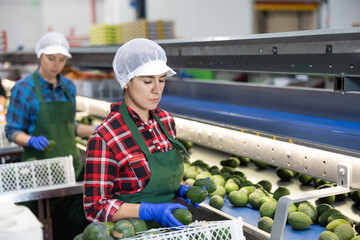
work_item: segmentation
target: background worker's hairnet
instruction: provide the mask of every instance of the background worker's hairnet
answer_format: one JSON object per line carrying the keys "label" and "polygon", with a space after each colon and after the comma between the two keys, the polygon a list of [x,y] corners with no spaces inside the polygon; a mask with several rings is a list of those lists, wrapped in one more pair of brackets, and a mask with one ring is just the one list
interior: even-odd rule
{"label": "background worker's hairnet", "polygon": [[126,84],[133,78],[137,76],[148,76],[157,75],[165,73],[169,76],[173,76],[177,73],[173,70],[166,64],[167,60],[166,54],[163,48],[156,43],[150,40],[143,38],[137,38],[129,41],[120,47],[117,51],[113,60],[113,69],[117,80],[123,89]]}
{"label": "background worker's hairnet", "polygon": [[65,36],[60,33],[56,32],[49,32],[44,35],[38,42],[36,46],[36,50],[37,58],[40,58],[42,54],[60,54],[64,55],[69,58],[73,57],[70,55],[69,50],[69,44]]}

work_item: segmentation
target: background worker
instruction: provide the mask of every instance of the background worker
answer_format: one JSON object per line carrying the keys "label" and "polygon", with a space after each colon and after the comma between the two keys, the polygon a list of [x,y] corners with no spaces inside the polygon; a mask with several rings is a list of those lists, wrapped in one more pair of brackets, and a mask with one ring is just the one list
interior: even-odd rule
{"label": "background worker", "polygon": [[175,197],[185,198],[186,192],[190,187],[181,184],[184,169],[183,164],[183,156],[180,151],[186,152],[185,148],[176,138],[175,121],[170,113],[157,107],[163,93],[166,77],[176,74],[167,64],[166,52],[155,42],[145,39],[134,39],[121,46],[117,51],[113,61],[113,68],[116,78],[124,92],[124,101],[110,105],[111,111],[107,118],[101,123],[98,129],[89,139],[85,167],[85,183],[84,208],[88,221],[115,221],[132,217],[138,217],[143,220],[153,220],[164,226],[178,226],[183,225],[170,213],[175,208],[187,208],[181,204],[172,202]]}
{"label": "background worker", "polygon": [[[76,123],[75,119],[76,107],[75,96],[76,98],[76,88],[73,82],[60,74],[64,67],[68,58],[71,58],[68,41],[62,34],[55,32],[51,32],[44,35],[38,42],[36,48],[36,53],[40,63],[38,69],[31,75],[17,81],[11,91],[11,96],[7,114],[6,135],[9,140],[19,145],[24,146],[23,161],[31,158],[42,159],[72,155],[76,178],[78,180],[83,180],[83,163],[80,158],[80,153],[76,146],[75,134],[82,137],[91,135],[95,130],[95,126],[88,126]],[[78,200],[68,201],[78,203],[77,207],[81,218],[85,219],[82,209],[82,200],[81,196],[77,196]],[[49,144],[49,140],[55,140],[55,145],[51,151],[47,153],[43,151]],[[56,227],[56,222],[60,220],[55,218],[56,213],[53,213],[53,226]],[[59,212],[65,212],[70,209],[63,209],[59,206]],[[54,237],[59,237],[56,232],[56,228],[54,228]],[[67,201],[59,201],[64,205]]]}

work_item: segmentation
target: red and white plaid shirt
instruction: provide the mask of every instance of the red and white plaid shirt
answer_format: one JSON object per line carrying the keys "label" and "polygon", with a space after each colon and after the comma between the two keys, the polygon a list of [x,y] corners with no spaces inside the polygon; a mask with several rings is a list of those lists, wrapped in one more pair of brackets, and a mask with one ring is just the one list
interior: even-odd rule
{"label": "red and white plaid shirt", "polygon": [[[89,221],[111,221],[112,217],[123,202],[113,198],[113,194],[129,194],[138,192],[145,188],[150,179],[150,169],[144,154],[136,143],[121,115],[119,111],[121,102],[111,105],[111,112],[99,127],[97,131],[89,139],[86,153],[85,176],[84,187],[85,185],[84,206],[86,216]],[[170,135],[175,137],[176,133],[175,128],[175,121],[169,112],[162,110],[158,108],[150,112],[150,117],[147,123],[142,120],[137,113],[128,107],[130,115],[133,118],[151,153],[160,152],[166,152],[172,149],[172,146],[161,129],[153,115],[155,113],[168,131]]]}

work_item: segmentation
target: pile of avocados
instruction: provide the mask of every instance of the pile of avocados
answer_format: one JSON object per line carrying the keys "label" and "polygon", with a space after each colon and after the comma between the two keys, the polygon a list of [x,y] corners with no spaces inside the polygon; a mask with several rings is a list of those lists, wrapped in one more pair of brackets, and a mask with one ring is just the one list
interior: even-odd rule
{"label": "pile of avocados", "polygon": [[[95,240],[99,239],[108,240],[115,240],[128,238],[138,236],[153,234],[158,234],[164,232],[159,230],[163,227],[155,221],[144,221],[139,218],[130,218],[114,222],[95,222],[91,223],[84,229],[83,233],[77,235],[73,240]],[[172,211],[174,217],[185,225],[189,225],[192,220],[192,214],[186,209],[176,209]],[[171,231],[168,228],[167,231]]]}
{"label": "pile of avocados", "polygon": [[[299,174],[289,169],[277,167],[255,161],[243,156],[231,155],[226,159],[220,160],[221,167],[215,166],[210,166],[204,161],[199,159],[192,162],[187,158],[185,158],[184,169],[184,180],[187,185],[195,185],[195,182],[208,177],[216,186],[215,190],[209,193],[210,198],[209,205],[221,211],[224,204],[224,198],[227,197],[232,207],[250,207],[254,209],[258,209],[261,218],[258,222],[258,228],[267,232],[271,233],[277,202],[282,196],[291,194],[290,189],[284,186],[280,186],[272,192],[272,183],[267,180],[262,180],[256,183],[250,181],[244,173],[240,170],[251,162],[259,169],[264,169],[270,167],[274,168],[276,174],[279,178],[279,181],[289,181],[298,179],[301,185],[313,185],[315,189],[327,188],[336,186],[336,184],[328,181],[303,174]],[[290,205],[288,215],[287,223],[296,231],[301,231],[306,229],[313,224],[319,224],[327,229],[319,235],[319,240],[335,239],[346,240],[360,239],[360,222],[356,223],[344,214],[330,205],[336,201],[342,201],[350,197],[357,207],[360,205],[360,191],[354,191],[350,194],[343,194],[320,198],[316,202],[317,206],[308,201],[298,202]]]}

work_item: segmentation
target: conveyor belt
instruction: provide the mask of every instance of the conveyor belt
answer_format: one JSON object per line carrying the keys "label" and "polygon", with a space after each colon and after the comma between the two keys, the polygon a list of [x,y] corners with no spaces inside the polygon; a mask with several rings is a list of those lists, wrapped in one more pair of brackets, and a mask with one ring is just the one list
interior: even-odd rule
{"label": "conveyor belt", "polygon": [[[249,203],[246,207],[236,208],[232,206],[226,196],[224,202],[224,206],[221,210],[226,213],[231,215],[235,217],[241,216],[244,222],[246,222],[251,225],[257,227],[258,222],[261,218],[258,210],[251,208]],[[313,224],[305,230],[301,231],[293,230],[290,225],[287,224],[285,228],[284,235],[283,239],[318,239],[321,233],[327,229],[317,224]],[[207,205],[209,202],[209,198],[205,202]]]}
{"label": "conveyor belt", "polygon": [[[265,179],[272,183],[272,192],[276,190],[278,186],[285,186],[290,189],[292,194],[314,190],[312,185],[307,186],[300,183],[297,177],[289,181],[281,181],[277,176],[274,168],[258,169],[252,162],[247,166],[242,166],[237,170],[244,172],[248,179],[255,183]],[[241,216],[245,222],[253,226],[257,227],[257,224],[260,218],[259,210],[252,209],[249,204],[245,207],[233,207],[225,196],[224,207],[220,210],[234,217],[238,217]],[[190,158],[192,162],[198,159],[203,160],[211,166],[216,166],[221,167],[220,161],[228,157],[230,154],[217,151],[195,145],[190,151]],[[311,225],[308,229],[301,231],[293,230],[287,223],[285,230],[283,239],[318,239],[319,235],[326,229],[318,224]],[[353,201],[349,198],[344,201],[336,201],[331,205],[335,208],[341,211],[341,212],[355,221],[359,221],[359,209],[354,207]],[[317,205],[313,198],[308,201],[316,205]],[[209,198],[204,203],[209,204]]]}
{"label": "conveyor belt", "polygon": [[171,96],[163,96],[159,106],[169,111],[173,114],[195,119],[206,122],[215,122],[221,125],[228,125],[239,128],[254,129],[260,133],[264,132],[277,137],[281,136],[285,136],[291,139],[297,139],[312,142],[316,145],[322,144],[332,146],[338,148],[360,151],[360,123],[355,122],[331,119],[283,112],[246,107],[200,100],[189,99]]}

